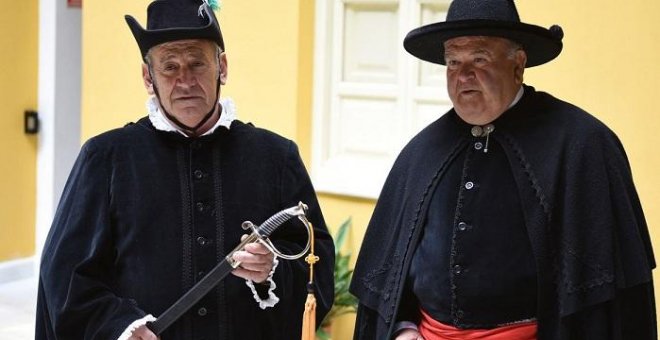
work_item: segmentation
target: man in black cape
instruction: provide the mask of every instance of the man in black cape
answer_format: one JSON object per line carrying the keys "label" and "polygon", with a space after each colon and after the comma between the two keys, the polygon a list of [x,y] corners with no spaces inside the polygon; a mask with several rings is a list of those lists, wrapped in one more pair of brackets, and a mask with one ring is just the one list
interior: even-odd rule
{"label": "man in black cape", "polygon": [[558,25],[547,29],[521,22],[512,0],[456,0],[450,5],[446,21],[424,26],[410,32],[404,40],[404,48],[419,59],[447,66],[447,86],[454,108],[420,132],[401,152],[387,179],[364,238],[350,290],[360,299],[354,339],[427,339],[554,339],[643,340],[657,338],[652,273],[655,263],[646,224],[624,149],[615,134],[597,119],[577,107],[523,84],[523,69],[547,63],[561,53],[563,32]]}
{"label": "man in black cape", "polygon": [[[309,178],[294,143],[271,132],[237,121],[232,101],[225,99],[219,100],[220,86],[227,80],[227,60],[224,41],[215,15],[205,0],[158,0],[148,6],[147,29],[143,29],[133,17],[125,16],[139,46],[144,61],[143,78],[146,89],[152,95],[147,104],[149,115],[136,123],[101,134],[85,143],[69,177],[44,249],[39,282],[36,330],[36,339],[157,339],[145,324],[158,316],[197,282],[236,246],[245,232],[241,227],[242,221],[249,220],[259,224],[275,213],[303,202],[309,206],[308,217],[315,228],[317,254],[322,259],[316,266],[317,325],[332,306],[334,250]],[[289,340],[300,337],[308,274],[307,266],[302,260],[290,261],[279,260],[261,243],[251,243],[232,257],[242,264],[161,335],[163,339],[213,339]],[[305,227],[289,221],[269,237],[282,253],[296,254],[304,249],[307,239]]]}

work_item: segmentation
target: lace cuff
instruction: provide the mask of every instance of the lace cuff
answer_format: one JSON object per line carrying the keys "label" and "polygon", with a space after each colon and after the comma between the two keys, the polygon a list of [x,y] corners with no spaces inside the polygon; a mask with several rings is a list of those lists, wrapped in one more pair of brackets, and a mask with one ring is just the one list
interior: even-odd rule
{"label": "lace cuff", "polygon": [[266,299],[262,299],[258,293],[254,284],[253,280],[246,280],[246,284],[251,290],[253,294],[255,301],[259,303],[259,307],[262,309],[275,306],[279,302],[279,298],[272,292],[276,289],[276,284],[273,279],[273,275],[279,263],[276,257],[273,261],[273,266],[267,278],[264,282],[269,284],[268,292],[268,296]]}
{"label": "lace cuff", "polygon": [[148,322],[152,322],[156,320],[157,319],[150,314],[149,314],[144,317],[140,319],[136,320],[129,325],[119,337],[117,340],[125,340],[129,339],[133,332],[134,331],[141,326],[145,325]]}

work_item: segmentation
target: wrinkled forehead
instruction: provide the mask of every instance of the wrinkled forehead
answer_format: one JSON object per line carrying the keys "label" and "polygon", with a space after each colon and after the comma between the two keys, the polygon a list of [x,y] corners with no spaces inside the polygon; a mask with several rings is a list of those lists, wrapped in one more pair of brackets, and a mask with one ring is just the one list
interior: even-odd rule
{"label": "wrinkled forehead", "polygon": [[490,50],[505,49],[514,45],[515,43],[505,38],[490,36],[462,36],[460,37],[453,38],[444,42],[445,54],[463,50],[472,50],[483,49]]}
{"label": "wrinkled forehead", "polygon": [[150,52],[158,59],[164,58],[168,58],[185,55],[202,56],[206,55],[211,56],[215,53],[217,46],[214,42],[203,39],[189,39],[185,40],[178,40],[164,43],[154,46]]}

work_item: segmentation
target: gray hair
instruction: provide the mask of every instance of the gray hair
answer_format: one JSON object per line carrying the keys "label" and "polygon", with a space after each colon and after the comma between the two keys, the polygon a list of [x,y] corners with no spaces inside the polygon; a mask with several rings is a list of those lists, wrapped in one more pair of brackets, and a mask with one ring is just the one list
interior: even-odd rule
{"label": "gray hair", "polygon": [[512,40],[506,39],[509,43],[509,51],[507,55],[507,56],[509,59],[513,59],[514,58],[517,51],[522,50],[524,51],[524,49],[522,45]]}

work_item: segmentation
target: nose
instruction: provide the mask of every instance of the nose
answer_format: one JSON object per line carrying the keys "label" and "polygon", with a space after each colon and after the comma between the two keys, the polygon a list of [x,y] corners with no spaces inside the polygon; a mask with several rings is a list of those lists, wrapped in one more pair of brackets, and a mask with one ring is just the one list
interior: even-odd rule
{"label": "nose", "polygon": [[461,64],[460,67],[457,72],[458,76],[458,79],[463,82],[471,80],[475,77],[474,68],[472,64],[467,62]]}
{"label": "nose", "polygon": [[186,67],[182,67],[180,71],[179,75],[177,78],[177,85],[180,87],[189,88],[195,86],[197,82],[196,80],[196,76]]}

